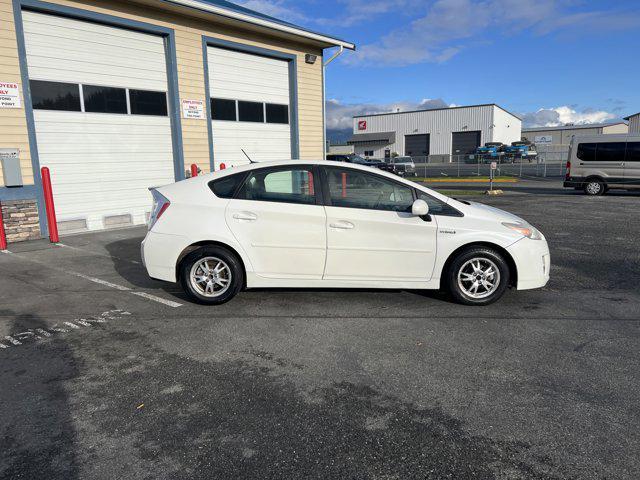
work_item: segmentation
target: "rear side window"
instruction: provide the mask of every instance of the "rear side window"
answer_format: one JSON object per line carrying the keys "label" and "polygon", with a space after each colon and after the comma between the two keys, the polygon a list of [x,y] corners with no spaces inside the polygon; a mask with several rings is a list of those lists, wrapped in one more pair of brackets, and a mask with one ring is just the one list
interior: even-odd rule
{"label": "rear side window", "polygon": [[625,157],[625,152],[626,142],[604,142],[602,143],[598,143],[596,154],[596,161],[601,162],[623,162]]}
{"label": "rear side window", "polygon": [[292,168],[264,169],[255,171],[250,174],[238,193],[237,198],[246,200],[316,205],[316,191],[313,174],[310,170],[303,167]]}
{"label": "rear side window", "polygon": [[640,142],[628,142],[627,145],[625,161],[628,162],[640,162]]}
{"label": "rear side window", "polygon": [[34,80],[30,80],[30,88],[33,108],[37,109],[81,112],[81,107],[79,85],[74,84]]}
{"label": "rear side window", "polygon": [[577,158],[584,161],[595,161],[596,157],[597,143],[579,143],[577,151]]}
{"label": "rear side window", "polygon": [[215,180],[209,183],[209,186],[215,195],[221,198],[232,198],[235,192],[246,175],[243,173],[239,173],[220,178],[222,179]]}

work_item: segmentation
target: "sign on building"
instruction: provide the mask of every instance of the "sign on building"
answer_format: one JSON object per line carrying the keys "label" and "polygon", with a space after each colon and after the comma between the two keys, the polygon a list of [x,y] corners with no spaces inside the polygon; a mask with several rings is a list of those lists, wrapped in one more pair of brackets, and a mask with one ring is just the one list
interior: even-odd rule
{"label": "sign on building", "polygon": [[19,91],[19,84],[13,83],[0,82],[0,108],[21,108],[21,103]]}
{"label": "sign on building", "polygon": [[182,99],[182,106],[183,118],[188,119],[205,119],[204,106],[204,102],[200,100],[188,100]]}
{"label": "sign on building", "polygon": [[367,128],[367,121],[365,120],[361,120],[363,121],[358,121],[358,130],[361,131],[366,130]]}
{"label": "sign on building", "polygon": [[551,135],[544,135],[540,136],[535,136],[534,141],[535,144],[551,144],[553,141],[553,136]]}

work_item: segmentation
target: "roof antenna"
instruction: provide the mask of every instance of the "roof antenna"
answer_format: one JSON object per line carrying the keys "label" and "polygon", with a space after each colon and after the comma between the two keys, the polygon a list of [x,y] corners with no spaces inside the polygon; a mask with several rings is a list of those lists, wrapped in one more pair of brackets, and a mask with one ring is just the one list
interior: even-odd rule
{"label": "roof antenna", "polygon": [[258,162],[253,161],[247,154],[244,150],[245,149],[241,149],[242,153],[244,154],[251,164],[258,163]]}

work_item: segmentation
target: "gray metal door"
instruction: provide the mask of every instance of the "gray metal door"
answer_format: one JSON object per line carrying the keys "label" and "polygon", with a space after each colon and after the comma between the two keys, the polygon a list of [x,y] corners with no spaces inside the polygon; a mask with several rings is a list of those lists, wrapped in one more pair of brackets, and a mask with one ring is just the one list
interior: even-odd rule
{"label": "gray metal door", "polygon": [[405,135],[405,155],[413,157],[425,156],[429,156],[430,141],[429,134],[419,134],[415,135]]}
{"label": "gray metal door", "polygon": [[476,148],[480,146],[481,132],[479,131],[471,131],[467,132],[456,132],[452,134],[452,155],[463,155],[475,153]]}

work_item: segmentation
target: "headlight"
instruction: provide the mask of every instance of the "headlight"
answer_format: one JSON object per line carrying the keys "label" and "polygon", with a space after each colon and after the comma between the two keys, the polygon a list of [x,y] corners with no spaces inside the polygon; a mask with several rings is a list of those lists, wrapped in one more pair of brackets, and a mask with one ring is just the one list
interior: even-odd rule
{"label": "headlight", "polygon": [[502,225],[521,234],[526,237],[533,240],[541,240],[542,238],[541,234],[536,228],[529,224],[525,223],[515,223],[503,222]]}

